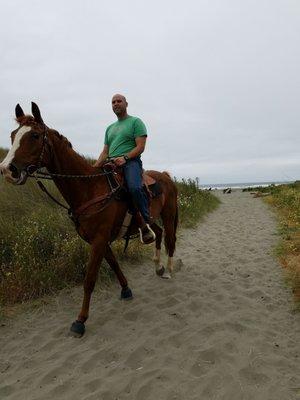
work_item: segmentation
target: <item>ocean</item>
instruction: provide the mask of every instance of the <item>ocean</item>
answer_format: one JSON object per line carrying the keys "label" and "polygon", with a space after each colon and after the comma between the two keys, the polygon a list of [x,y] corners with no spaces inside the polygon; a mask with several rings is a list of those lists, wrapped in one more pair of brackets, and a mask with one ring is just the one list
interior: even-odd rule
{"label": "ocean", "polygon": [[216,183],[208,184],[199,184],[200,189],[210,189],[208,188],[215,189],[224,189],[226,188],[239,189],[251,187],[256,187],[260,186],[262,187],[266,187],[273,184],[274,185],[293,183],[293,180],[292,182],[288,181],[276,182],[278,181],[273,181],[268,182],[253,182],[233,183],[226,183],[214,184]]}

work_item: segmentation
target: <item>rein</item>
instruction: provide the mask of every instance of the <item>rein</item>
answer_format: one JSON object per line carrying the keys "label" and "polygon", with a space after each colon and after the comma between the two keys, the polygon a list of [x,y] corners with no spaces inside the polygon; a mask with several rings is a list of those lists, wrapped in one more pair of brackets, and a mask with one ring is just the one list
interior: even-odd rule
{"label": "rein", "polygon": [[53,196],[52,196],[41,181],[37,180],[37,183],[41,190],[47,194],[55,203],[67,210],[68,210],[69,215],[71,212],[71,208],[69,208],[60,202]]}
{"label": "rein", "polygon": [[47,173],[40,171],[42,167],[42,161],[44,156],[47,140],[48,139],[47,135],[47,131],[48,127],[44,123],[43,126],[43,143],[37,166],[35,165],[29,165],[26,169],[26,170],[28,177],[31,177],[45,179],[53,179],[53,177],[60,178],[88,178],[88,179],[101,176],[109,175],[113,173],[115,172],[113,171],[109,171],[107,172],[105,171],[101,173],[96,174],[82,175],[60,174],[47,172]]}
{"label": "rein", "polygon": [[[36,178],[47,179],[53,180],[53,176],[55,178],[80,178],[84,179],[85,178],[90,179],[92,178],[114,174],[114,171],[109,171],[107,172],[105,171],[101,173],[86,175],[78,175],[64,174],[60,174],[47,172],[47,173],[37,170],[36,171],[36,172],[28,174],[28,177],[32,177]],[[27,167],[30,168],[31,166]]]}

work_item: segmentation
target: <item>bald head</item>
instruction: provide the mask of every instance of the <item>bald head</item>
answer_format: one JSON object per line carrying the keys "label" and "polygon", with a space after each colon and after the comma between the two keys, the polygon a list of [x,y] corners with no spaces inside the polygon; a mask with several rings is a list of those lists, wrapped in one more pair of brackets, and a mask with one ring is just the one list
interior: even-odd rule
{"label": "bald head", "polygon": [[126,102],[126,97],[124,95],[120,94],[115,94],[112,98],[113,101],[115,98],[120,98]]}
{"label": "bald head", "polygon": [[127,108],[128,104],[124,95],[120,94],[115,94],[112,98],[112,108],[115,114],[117,115],[118,119],[122,119],[127,117]]}

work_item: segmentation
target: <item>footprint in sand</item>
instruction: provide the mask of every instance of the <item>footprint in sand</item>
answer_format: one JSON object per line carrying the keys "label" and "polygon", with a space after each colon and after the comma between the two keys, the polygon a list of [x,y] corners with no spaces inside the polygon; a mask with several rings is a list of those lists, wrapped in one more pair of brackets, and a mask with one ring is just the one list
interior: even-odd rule
{"label": "footprint in sand", "polygon": [[[98,289],[93,297],[90,318],[87,323],[86,335],[79,340],[66,337],[66,328],[74,316],[74,299],[78,299],[79,290],[75,288],[72,296],[60,294],[58,302],[48,308],[44,305],[42,311],[16,318],[1,329],[0,400],[68,400],[78,398],[84,400],[268,400],[296,400],[300,398],[296,388],[300,388],[299,315],[291,310],[288,291],[283,282],[280,268],[272,254],[272,246],[276,244],[276,223],[270,211],[261,200],[255,201],[247,193],[235,192],[231,197],[220,194],[223,203],[201,223],[197,229],[182,231],[176,257],[183,260],[175,263],[175,278],[167,282],[157,279],[149,262],[134,268],[124,261],[125,271],[135,296],[134,301],[126,304],[118,300],[119,290],[115,284],[103,291]],[[31,322],[24,329],[24,320]]]}

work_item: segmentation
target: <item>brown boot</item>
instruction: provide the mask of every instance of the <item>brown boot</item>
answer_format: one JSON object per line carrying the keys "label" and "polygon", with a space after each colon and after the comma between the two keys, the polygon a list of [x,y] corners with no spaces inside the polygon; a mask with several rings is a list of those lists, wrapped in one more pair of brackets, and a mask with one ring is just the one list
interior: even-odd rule
{"label": "brown boot", "polygon": [[146,244],[148,244],[152,243],[156,240],[156,236],[154,232],[151,228],[149,224],[145,224],[142,228],[139,228],[140,238],[141,243]]}

